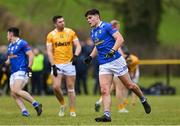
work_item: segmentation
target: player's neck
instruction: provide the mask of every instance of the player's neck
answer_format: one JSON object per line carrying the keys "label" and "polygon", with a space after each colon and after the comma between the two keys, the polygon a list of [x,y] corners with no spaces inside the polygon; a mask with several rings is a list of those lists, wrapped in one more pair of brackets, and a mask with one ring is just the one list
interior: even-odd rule
{"label": "player's neck", "polygon": [[96,27],[100,26],[102,22],[101,20],[98,20],[95,26]]}
{"label": "player's neck", "polygon": [[17,42],[19,39],[19,37],[13,37],[11,41],[13,43]]}
{"label": "player's neck", "polygon": [[64,26],[63,28],[57,28],[56,27],[57,31],[62,32],[64,30]]}

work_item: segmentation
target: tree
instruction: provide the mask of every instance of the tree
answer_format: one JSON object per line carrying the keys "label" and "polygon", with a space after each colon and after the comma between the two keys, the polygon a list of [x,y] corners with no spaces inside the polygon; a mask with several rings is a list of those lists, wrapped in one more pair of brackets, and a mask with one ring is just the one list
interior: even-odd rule
{"label": "tree", "polygon": [[161,19],[162,7],[161,0],[126,0],[122,5],[121,3],[121,8],[116,6],[118,4],[114,4],[115,8],[116,8],[116,12],[122,11],[123,16],[124,28],[126,39],[129,43],[132,43],[145,46],[153,47],[153,48],[158,44],[158,40],[157,38],[158,34],[158,30]]}
{"label": "tree", "polygon": [[[138,51],[142,52],[142,50],[140,49],[147,48],[147,47],[151,49],[151,48],[155,49],[155,48],[158,44],[158,40],[157,35],[158,37],[158,31],[159,25],[161,21],[162,7],[162,1],[160,0],[100,0],[101,2],[105,2],[112,6],[115,12],[116,17],[122,17],[122,19],[124,26],[124,35],[125,39],[127,42],[128,46],[133,46],[133,49],[137,49],[135,50]],[[135,47],[138,46],[138,48]]]}
{"label": "tree", "polygon": [[99,0],[99,2],[108,4],[109,6],[113,8],[115,13],[115,17],[122,17],[122,19],[124,26],[124,32],[125,40],[126,40],[129,47],[133,46],[132,50],[134,50],[140,54],[140,55],[144,55],[141,53],[145,50],[149,49],[153,49],[152,54],[155,52],[156,46],[157,48],[159,44],[158,35],[159,26],[161,22],[161,18],[162,14],[164,11],[164,7],[170,8],[171,7],[175,9],[179,12],[180,12],[180,1],[178,0]]}

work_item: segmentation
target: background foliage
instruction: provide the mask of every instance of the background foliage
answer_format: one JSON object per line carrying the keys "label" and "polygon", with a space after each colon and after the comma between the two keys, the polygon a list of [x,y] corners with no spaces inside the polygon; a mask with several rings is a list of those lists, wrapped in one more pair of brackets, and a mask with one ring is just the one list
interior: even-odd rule
{"label": "background foliage", "polygon": [[[79,33],[79,37],[84,40],[89,34],[89,27],[84,17],[84,13],[91,8],[98,8],[101,12],[103,20],[108,21],[113,19],[117,19],[121,21],[122,28],[121,32],[126,35],[128,31],[124,33],[124,28],[127,27],[127,23],[124,27],[124,23],[129,22],[127,16],[126,18],[127,12],[124,17],[123,15],[121,6],[118,8],[114,5],[123,5],[124,0],[112,0],[114,1],[107,0],[104,4],[104,0],[99,0],[103,2],[99,2],[88,0],[85,1],[81,0],[48,0],[44,1],[38,0],[0,0],[0,10],[1,10],[0,14],[1,18],[0,23],[0,29],[2,36],[0,38],[1,44],[6,42],[5,34],[7,27],[12,26],[19,26],[22,30],[23,36],[27,38],[31,43],[35,44],[44,42],[46,34],[54,27],[51,21],[52,16],[58,14],[63,15],[66,21],[66,25],[78,31]],[[178,6],[180,3],[178,0],[155,0],[154,4],[159,1],[161,3],[163,10],[160,14],[162,13],[161,20],[157,20],[160,22],[160,26],[157,30],[157,38],[159,38],[161,44],[170,45],[174,44],[178,44],[180,38],[178,32],[180,33],[180,27],[178,23],[180,20],[179,12],[177,7],[172,6],[174,4]],[[130,7],[136,9],[131,11],[135,13],[132,15],[137,15],[139,10],[140,12],[144,5],[149,5],[150,12],[152,12],[156,9],[153,9],[153,1],[151,5],[145,3],[142,7],[142,5],[137,3],[143,2],[141,1],[135,1],[139,6],[138,8]],[[132,1],[130,0],[126,1],[126,3],[130,3],[133,5]],[[141,20],[137,16],[135,21],[139,22],[137,19]],[[107,4],[108,2],[112,2],[112,4]],[[173,1],[173,4],[171,2],[169,1]],[[156,13],[159,11],[155,12]]]}

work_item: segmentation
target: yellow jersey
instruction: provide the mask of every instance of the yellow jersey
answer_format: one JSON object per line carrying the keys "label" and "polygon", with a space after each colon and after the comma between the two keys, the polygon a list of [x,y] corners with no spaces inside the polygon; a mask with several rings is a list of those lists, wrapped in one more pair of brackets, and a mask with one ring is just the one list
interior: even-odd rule
{"label": "yellow jersey", "polygon": [[47,40],[46,44],[48,45],[50,44],[52,45],[52,49],[53,59],[55,64],[65,64],[70,62],[73,56],[73,41],[79,40],[78,39],[76,33],[71,29],[65,27],[63,31],[59,31],[56,29],[55,29],[48,34],[47,36]]}
{"label": "yellow jersey", "polygon": [[130,55],[126,60],[129,70],[129,72],[135,72],[136,69],[138,64],[139,64],[139,60],[137,56],[130,54]]}

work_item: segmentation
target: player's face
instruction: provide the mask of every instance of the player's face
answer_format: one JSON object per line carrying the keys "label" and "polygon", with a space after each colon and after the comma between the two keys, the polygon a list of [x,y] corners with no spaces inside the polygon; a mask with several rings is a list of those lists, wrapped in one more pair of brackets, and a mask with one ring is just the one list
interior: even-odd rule
{"label": "player's face", "polygon": [[13,33],[11,32],[7,32],[7,39],[10,43],[12,41]]}
{"label": "player's face", "polygon": [[98,25],[99,17],[98,15],[88,15],[86,18],[91,27],[96,27]]}
{"label": "player's face", "polygon": [[55,24],[55,26],[56,28],[61,30],[64,29],[65,23],[63,18],[58,18]]}

